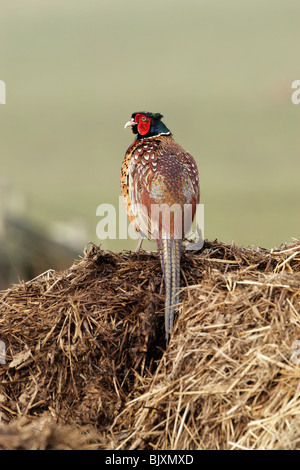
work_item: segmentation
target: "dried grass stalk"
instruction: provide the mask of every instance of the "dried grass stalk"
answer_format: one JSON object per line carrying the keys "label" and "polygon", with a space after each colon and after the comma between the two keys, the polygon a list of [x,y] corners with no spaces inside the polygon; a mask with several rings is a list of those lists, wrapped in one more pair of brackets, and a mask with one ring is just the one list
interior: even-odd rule
{"label": "dried grass stalk", "polygon": [[[295,341],[300,340],[300,242],[296,241],[277,250],[247,249],[216,242],[206,242],[201,252],[184,254],[182,265],[182,288],[180,312],[170,344],[165,352],[163,320],[164,297],[160,294],[161,272],[157,255],[145,252],[116,254],[92,246],[83,259],[64,272],[49,271],[32,281],[16,285],[0,294],[0,339],[6,343],[6,364],[0,366],[0,448],[58,448],[61,429],[77,432],[72,442],[75,448],[85,447],[119,449],[299,449],[300,372]],[[21,435],[24,430],[18,423],[32,424],[46,418],[52,422],[39,427],[41,434],[44,428],[56,436],[53,442],[48,440],[27,443]],[[6,439],[10,432],[15,433],[10,445]]]}

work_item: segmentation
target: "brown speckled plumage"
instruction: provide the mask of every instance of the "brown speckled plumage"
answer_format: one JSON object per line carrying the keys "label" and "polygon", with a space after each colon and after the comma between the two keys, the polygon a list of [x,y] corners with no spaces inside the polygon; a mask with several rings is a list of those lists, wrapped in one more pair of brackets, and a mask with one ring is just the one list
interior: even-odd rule
{"label": "brown speckled plumage", "polygon": [[[180,258],[181,242],[185,234],[191,229],[187,225],[187,212],[184,206],[190,204],[193,219],[199,199],[199,179],[197,166],[193,157],[176,142],[170,132],[160,134],[159,129],[160,120],[151,119],[152,113],[136,113],[131,116],[145,116],[149,118],[149,132],[143,136],[139,134],[139,122],[133,122],[133,118],[127,125],[132,125],[134,133],[138,133],[138,138],[129,146],[122,164],[121,173],[121,189],[127,214],[136,231],[142,235],[156,240],[163,270],[166,287],[166,335],[168,340],[169,331],[173,331],[173,320],[174,306],[179,300],[177,293],[180,280]],[[173,206],[169,224],[165,224],[164,217],[153,211],[154,204],[167,209]],[[146,137],[151,131],[154,122],[159,131],[151,137]],[[181,223],[177,223],[180,218]]]}

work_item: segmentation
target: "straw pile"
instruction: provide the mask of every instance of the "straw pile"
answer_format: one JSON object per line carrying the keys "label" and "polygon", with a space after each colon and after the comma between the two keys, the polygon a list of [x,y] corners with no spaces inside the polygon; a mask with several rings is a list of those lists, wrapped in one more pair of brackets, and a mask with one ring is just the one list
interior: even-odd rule
{"label": "straw pile", "polygon": [[18,284],[0,294],[0,338],[6,346],[6,364],[0,364],[0,449],[55,449],[60,448],[127,449],[300,449],[300,443],[300,244],[299,240],[276,250],[238,248],[215,241],[206,243],[201,251],[183,254],[181,306],[174,333],[166,351],[164,336],[164,293],[160,293],[162,275],[157,255],[145,252],[116,254],[91,246],[84,258],[64,272],[49,271],[32,281]]}

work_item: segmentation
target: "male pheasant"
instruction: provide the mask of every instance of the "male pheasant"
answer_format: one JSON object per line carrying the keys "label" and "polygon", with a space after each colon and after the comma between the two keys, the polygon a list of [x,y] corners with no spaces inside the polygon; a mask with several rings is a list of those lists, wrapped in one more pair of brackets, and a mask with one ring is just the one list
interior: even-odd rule
{"label": "male pheasant", "polygon": [[121,188],[127,214],[132,225],[142,238],[150,238],[156,241],[164,278],[166,294],[165,305],[165,329],[167,343],[173,328],[175,307],[179,300],[181,247],[182,241],[191,228],[192,222],[200,196],[198,171],[194,158],[174,140],[171,132],[161,120],[163,116],[159,113],[141,112],[132,113],[131,120],[125,124],[125,128],[130,126],[136,137],[127,150],[121,168]]}

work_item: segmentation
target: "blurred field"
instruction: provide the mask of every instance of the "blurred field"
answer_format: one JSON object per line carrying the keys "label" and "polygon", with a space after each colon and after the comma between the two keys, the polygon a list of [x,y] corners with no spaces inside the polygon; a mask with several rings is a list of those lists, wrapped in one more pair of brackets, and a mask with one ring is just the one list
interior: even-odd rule
{"label": "blurred field", "polygon": [[[182,1],[174,0],[139,2],[115,0],[105,1],[14,1],[3,0],[1,6],[0,29],[0,79],[5,81],[7,89],[6,105],[0,105],[0,147],[1,177],[24,194],[26,202],[26,217],[45,228],[58,222],[67,224],[75,220],[87,225],[86,241],[100,242],[96,236],[96,207],[103,202],[118,205],[120,165],[125,151],[132,140],[131,132],[122,128],[134,110],[158,111],[164,114],[166,123],[173,132],[177,141],[195,156],[200,172],[201,202],[205,204],[205,237],[245,245],[259,245],[270,248],[300,236],[299,219],[299,131],[300,107],[291,103],[291,82],[300,78],[299,61],[299,1],[255,0],[241,2],[237,0]],[[105,240],[101,246],[114,250],[133,249],[136,242]]]}

